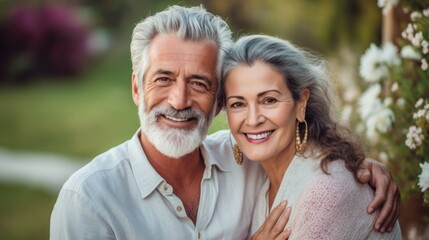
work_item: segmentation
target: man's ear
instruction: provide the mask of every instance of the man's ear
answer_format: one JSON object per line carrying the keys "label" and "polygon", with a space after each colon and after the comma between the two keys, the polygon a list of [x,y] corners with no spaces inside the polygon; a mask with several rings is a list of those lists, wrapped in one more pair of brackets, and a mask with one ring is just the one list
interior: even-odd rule
{"label": "man's ear", "polygon": [[133,71],[132,76],[132,97],[134,102],[137,107],[139,106],[139,101],[140,97],[139,92],[139,88],[137,83],[138,79],[137,80],[137,76]]}
{"label": "man's ear", "polygon": [[298,105],[298,110],[297,117],[300,122],[304,121],[305,119],[306,106],[310,95],[310,90],[306,88],[302,90],[300,94],[300,99]]}

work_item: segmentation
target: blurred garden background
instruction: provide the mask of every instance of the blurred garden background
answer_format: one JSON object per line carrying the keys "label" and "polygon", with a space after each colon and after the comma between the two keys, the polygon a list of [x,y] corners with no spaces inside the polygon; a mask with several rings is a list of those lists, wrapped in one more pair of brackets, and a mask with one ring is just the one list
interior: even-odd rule
{"label": "blurred garden background", "polygon": [[[224,18],[230,25],[236,37],[247,33],[263,33],[281,37],[320,54],[327,59],[339,94],[339,117],[366,141],[368,155],[385,163],[393,173],[400,187],[402,197],[401,222],[404,239],[429,239],[429,210],[427,206],[429,178],[429,74],[427,70],[429,30],[429,3],[424,0],[256,0],[207,0],[201,1],[139,0],[0,0],[0,149],[17,153],[51,154],[72,158],[77,165],[82,165],[100,153],[129,139],[139,126],[137,112],[131,97],[131,68],[129,45],[133,27],[141,19],[174,4],[189,6],[202,4],[211,12]],[[0,185],[0,239],[48,239],[50,214],[59,189],[47,189],[40,185],[1,180]],[[213,123],[210,132],[228,127],[222,113]],[[385,50],[388,42],[393,45],[392,51]],[[408,51],[401,55],[405,47]]]}

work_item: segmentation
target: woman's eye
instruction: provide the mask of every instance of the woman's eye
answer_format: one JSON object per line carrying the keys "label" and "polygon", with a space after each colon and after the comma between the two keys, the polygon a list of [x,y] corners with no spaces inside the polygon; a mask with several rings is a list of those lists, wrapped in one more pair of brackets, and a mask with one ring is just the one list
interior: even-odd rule
{"label": "woman's eye", "polygon": [[239,108],[244,106],[244,104],[240,102],[237,102],[230,104],[229,107],[234,109]]}
{"label": "woman's eye", "polygon": [[264,104],[273,104],[277,102],[277,99],[273,98],[264,98],[263,101]]}

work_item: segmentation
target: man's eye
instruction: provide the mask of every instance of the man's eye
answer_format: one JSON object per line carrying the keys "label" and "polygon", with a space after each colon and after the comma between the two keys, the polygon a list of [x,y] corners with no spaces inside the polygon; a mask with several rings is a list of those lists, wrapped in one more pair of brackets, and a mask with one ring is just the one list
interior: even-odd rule
{"label": "man's eye", "polygon": [[167,77],[160,77],[155,80],[156,84],[161,85],[166,85],[170,83],[171,81],[171,79]]}
{"label": "man's eye", "polygon": [[191,81],[192,86],[193,86],[198,89],[201,90],[208,90],[208,87],[206,83],[204,82],[197,81],[193,81],[192,83]]}

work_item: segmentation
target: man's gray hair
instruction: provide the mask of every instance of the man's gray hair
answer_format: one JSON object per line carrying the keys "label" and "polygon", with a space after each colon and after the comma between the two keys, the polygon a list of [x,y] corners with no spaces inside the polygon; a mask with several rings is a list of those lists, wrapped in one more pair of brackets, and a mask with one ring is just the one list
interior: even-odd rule
{"label": "man's gray hair", "polygon": [[138,79],[137,83],[140,89],[144,88],[142,82],[150,61],[148,51],[152,39],[159,34],[175,34],[183,40],[200,41],[207,40],[212,41],[218,46],[218,59],[216,72],[218,81],[220,81],[220,74],[224,53],[229,49],[232,44],[232,36],[231,31],[227,23],[218,16],[212,14],[205,10],[202,6],[194,7],[171,6],[165,10],[148,17],[139,22],[134,29],[132,36],[131,44],[130,48],[131,52],[132,68]]}

